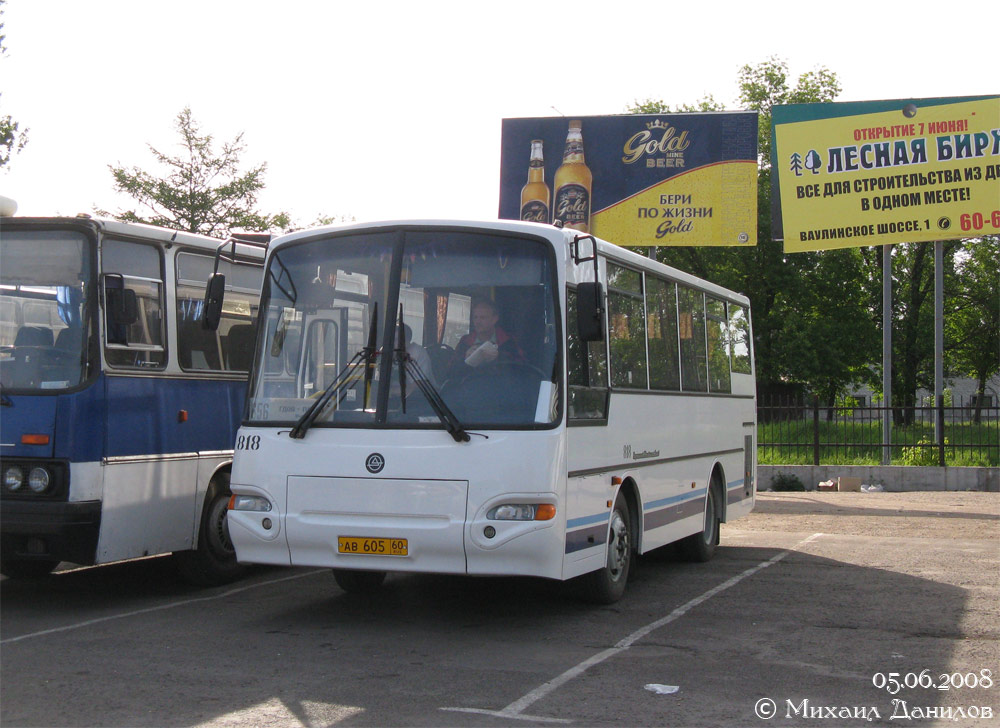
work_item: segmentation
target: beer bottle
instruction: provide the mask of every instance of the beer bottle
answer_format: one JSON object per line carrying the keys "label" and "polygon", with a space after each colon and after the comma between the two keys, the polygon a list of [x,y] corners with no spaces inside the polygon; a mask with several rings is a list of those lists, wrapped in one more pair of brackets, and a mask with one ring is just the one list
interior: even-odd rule
{"label": "beer bottle", "polygon": [[581,121],[570,121],[562,164],[557,170],[554,181],[554,189],[553,222],[560,221],[564,227],[589,232],[591,204],[592,174],[585,163],[582,136]]}
{"label": "beer bottle", "polygon": [[521,190],[521,206],[520,219],[534,222],[549,223],[549,215],[550,191],[544,179],[543,140],[532,140],[527,183]]}

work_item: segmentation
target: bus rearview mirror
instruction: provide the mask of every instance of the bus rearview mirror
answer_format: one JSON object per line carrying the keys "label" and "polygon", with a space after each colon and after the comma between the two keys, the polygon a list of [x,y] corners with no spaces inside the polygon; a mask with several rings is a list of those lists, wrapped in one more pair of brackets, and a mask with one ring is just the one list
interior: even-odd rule
{"label": "bus rearview mirror", "polygon": [[603,289],[600,282],[586,282],[579,284],[576,290],[577,318],[578,335],[582,342],[604,341],[603,316]]}
{"label": "bus rearview mirror", "polygon": [[207,282],[203,308],[202,321],[203,328],[210,331],[217,331],[221,318],[225,287],[225,275],[221,273],[213,273]]}
{"label": "bus rearview mirror", "polygon": [[108,319],[111,324],[117,326],[129,326],[135,323],[139,318],[137,298],[134,290],[125,287],[123,275],[115,274],[107,274],[105,278],[105,304],[107,308]]}

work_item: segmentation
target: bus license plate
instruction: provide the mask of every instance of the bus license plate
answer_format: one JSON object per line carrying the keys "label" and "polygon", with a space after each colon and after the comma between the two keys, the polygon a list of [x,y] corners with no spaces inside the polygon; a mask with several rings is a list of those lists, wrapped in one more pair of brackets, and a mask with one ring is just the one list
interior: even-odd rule
{"label": "bus license plate", "polygon": [[338,537],[338,552],[342,554],[388,556],[408,556],[408,539],[391,538]]}

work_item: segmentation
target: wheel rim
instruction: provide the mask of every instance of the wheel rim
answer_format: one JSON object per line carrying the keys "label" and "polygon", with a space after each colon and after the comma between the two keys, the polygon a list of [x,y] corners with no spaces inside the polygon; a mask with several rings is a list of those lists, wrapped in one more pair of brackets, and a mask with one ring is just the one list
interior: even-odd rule
{"label": "wheel rim", "polygon": [[613,513],[611,523],[611,538],[608,555],[608,571],[612,581],[618,582],[627,571],[630,555],[630,549],[628,529],[624,519],[620,511],[616,509]]}
{"label": "wheel rim", "polygon": [[228,526],[226,516],[228,508],[228,498],[217,498],[211,507],[208,533],[211,549],[215,552],[225,556],[234,556],[235,550],[229,535]]}

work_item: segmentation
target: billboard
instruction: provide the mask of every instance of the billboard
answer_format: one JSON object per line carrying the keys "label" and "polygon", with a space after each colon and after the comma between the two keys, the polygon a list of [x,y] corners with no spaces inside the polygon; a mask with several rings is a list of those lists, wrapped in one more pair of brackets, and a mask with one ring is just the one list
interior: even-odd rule
{"label": "billboard", "polygon": [[757,112],[711,112],[705,113],[503,119],[499,217],[562,224],[624,246],[756,245],[757,231]]}
{"label": "billboard", "polygon": [[772,108],[772,180],[777,183],[774,238],[783,239],[785,252],[792,252],[972,237],[1000,232],[1000,96],[971,97],[776,106]]}

